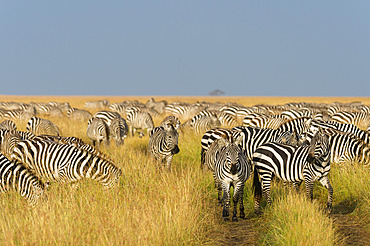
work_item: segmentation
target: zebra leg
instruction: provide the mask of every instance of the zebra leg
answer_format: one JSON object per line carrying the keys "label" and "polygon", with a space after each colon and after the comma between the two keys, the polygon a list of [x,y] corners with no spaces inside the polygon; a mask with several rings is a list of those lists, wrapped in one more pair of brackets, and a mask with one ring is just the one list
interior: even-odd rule
{"label": "zebra leg", "polygon": [[173,155],[168,155],[166,159],[166,166],[169,171],[171,170],[171,166],[173,158]]}
{"label": "zebra leg", "polygon": [[244,184],[239,185],[235,185],[234,192],[233,201],[233,205],[234,205],[232,221],[237,221],[237,209],[238,201],[240,204],[239,208],[240,212],[240,217],[243,218],[245,217],[243,200]]}
{"label": "zebra leg", "polygon": [[230,185],[228,183],[224,183],[222,184],[223,196],[223,210],[222,217],[223,217],[225,221],[229,220],[229,216],[230,198]]}
{"label": "zebra leg", "polygon": [[307,198],[309,198],[312,202],[313,198],[313,186],[314,182],[311,177],[305,177],[305,181],[306,191]]}
{"label": "zebra leg", "polygon": [[323,177],[319,180],[322,185],[328,190],[328,196],[327,209],[328,213],[331,213],[332,207],[332,203],[333,189],[327,176],[326,176],[324,177]]}
{"label": "zebra leg", "polygon": [[216,179],[215,175],[214,174],[215,186],[216,190],[217,188],[218,194],[218,202],[221,207],[223,203],[222,194],[222,186],[220,182]]}
{"label": "zebra leg", "polygon": [[252,186],[254,194],[255,212],[255,214],[260,214],[260,202],[262,197],[262,193],[261,184],[259,180],[259,176],[257,168],[254,168],[253,175],[253,181]]}
{"label": "zebra leg", "polygon": [[267,176],[267,178],[266,175],[261,177],[262,191],[262,193],[268,204],[271,205],[272,203],[270,194],[271,186],[271,176]]}

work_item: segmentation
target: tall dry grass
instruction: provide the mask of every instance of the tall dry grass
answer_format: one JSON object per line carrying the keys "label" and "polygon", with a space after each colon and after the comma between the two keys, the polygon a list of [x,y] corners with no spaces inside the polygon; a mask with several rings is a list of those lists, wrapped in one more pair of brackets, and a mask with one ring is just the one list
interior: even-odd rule
{"label": "tall dry grass", "polygon": [[[200,245],[206,242],[212,245],[212,238],[205,238],[215,228],[219,228],[221,213],[213,209],[217,194],[214,188],[212,174],[200,171],[200,135],[182,134],[179,140],[180,153],[174,157],[172,171],[168,172],[158,169],[157,164],[147,156],[148,137],[126,139],[124,146],[116,147],[113,143],[107,148],[102,147],[102,151],[110,156],[123,171],[124,175],[117,189],[106,191],[97,183],[90,181],[81,182],[77,190],[68,185],[53,184],[48,192],[48,200],[33,209],[29,208],[19,194],[12,192],[0,196],[0,244],[5,245],[160,245]],[[333,223],[333,219],[323,212],[327,197],[326,189],[316,185],[314,189],[314,197],[316,201],[312,203],[304,198],[303,186],[299,195],[292,194],[280,184],[274,184],[272,188],[273,206],[269,207],[263,204],[265,212],[257,221],[261,224],[260,243],[275,245],[330,245],[341,242],[341,237]],[[360,217],[366,224],[369,218],[369,200],[370,189],[368,179],[370,169],[357,165],[341,169],[334,164],[330,176],[334,191],[334,211],[346,213]],[[200,101],[212,101],[234,102],[249,106],[260,104],[282,104],[288,102],[330,102],[337,101],[348,102],[361,100],[370,105],[370,99],[345,98],[264,98],[242,97],[238,98],[216,97],[189,98],[185,97],[155,97],[156,100],[166,99],[191,102]],[[70,102],[71,106],[82,108],[85,101],[105,98],[113,102],[138,99],[134,97],[4,97],[1,101],[44,102],[49,101]],[[65,118],[55,118],[43,117],[51,120],[58,125],[63,136],[76,136],[89,143],[86,133],[87,122],[72,122]],[[247,181],[245,193],[246,214],[253,212],[253,198],[250,187],[252,182]],[[25,130],[26,122],[16,122],[19,130]],[[144,103],[149,97],[138,97]],[[160,119],[155,119],[155,124],[159,124]]]}

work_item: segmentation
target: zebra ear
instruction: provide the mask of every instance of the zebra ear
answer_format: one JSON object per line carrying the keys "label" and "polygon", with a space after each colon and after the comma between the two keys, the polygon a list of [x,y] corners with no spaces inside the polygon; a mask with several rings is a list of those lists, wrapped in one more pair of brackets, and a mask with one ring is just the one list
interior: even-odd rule
{"label": "zebra ear", "polygon": [[221,138],[217,140],[217,144],[220,146],[228,146],[226,145],[230,144],[230,142],[224,138],[222,136]]}
{"label": "zebra ear", "polygon": [[234,143],[239,146],[242,145],[243,138],[242,134],[240,134],[234,139]]}

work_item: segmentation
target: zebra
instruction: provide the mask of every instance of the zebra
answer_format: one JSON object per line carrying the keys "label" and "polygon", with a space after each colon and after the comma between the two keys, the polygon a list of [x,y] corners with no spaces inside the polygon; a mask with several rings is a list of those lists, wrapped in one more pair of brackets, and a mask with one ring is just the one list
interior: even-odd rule
{"label": "zebra", "polygon": [[277,129],[280,125],[284,124],[287,120],[287,119],[279,115],[275,116],[266,115],[262,114],[258,114],[254,113],[245,117],[243,120],[243,126],[249,126],[261,128]]}
{"label": "zebra", "polygon": [[20,132],[13,130],[2,130],[1,132],[0,130],[1,144],[1,153],[8,158],[9,158],[12,153],[14,148],[18,143],[21,139],[23,139],[20,133]]}
{"label": "zebra", "polygon": [[80,120],[87,121],[91,119],[92,118],[92,114],[88,111],[83,109],[73,108],[72,108],[67,111],[67,117],[68,117],[72,120]]}
{"label": "zebra", "polygon": [[234,116],[225,112],[220,111],[216,110],[210,110],[206,109],[208,110],[204,110],[199,113],[201,115],[205,115],[211,117],[217,117],[217,118],[219,121],[221,126],[226,127],[233,127],[238,125],[238,123]]}
{"label": "zebra", "polygon": [[339,131],[347,133],[351,133],[368,145],[370,145],[370,135],[368,131],[365,131],[352,124],[345,124],[339,123],[335,121],[325,121],[313,120],[311,125],[313,126],[311,127],[318,127],[326,129],[335,129]]}
{"label": "zebra", "polygon": [[0,130],[17,130],[17,127],[15,123],[11,120],[6,120],[0,123]]}
{"label": "zebra", "polygon": [[87,130],[86,134],[91,140],[94,147],[96,143],[98,148],[99,148],[102,141],[107,147],[109,144],[110,133],[109,128],[105,121],[99,118],[92,117],[88,122]]}
{"label": "zebra", "polygon": [[12,189],[13,189],[20,193],[20,195],[26,199],[30,207],[35,207],[38,203],[38,201],[44,197],[44,192],[47,185],[42,182],[37,176],[22,163],[15,161],[9,161],[5,156],[0,153],[0,192],[4,193]]}
{"label": "zebra", "polygon": [[110,161],[88,152],[69,145],[59,144],[51,141],[37,139],[33,140],[22,140],[16,145],[10,159],[19,161],[23,163],[30,169],[40,178],[46,181],[60,183],[59,184],[76,182],[86,178],[94,180],[102,184],[106,188],[111,188],[117,185],[123,172]]}
{"label": "zebra", "polygon": [[2,116],[0,117],[4,119],[15,120],[28,121],[30,118],[36,115],[36,111],[34,107],[30,107],[29,109],[24,109],[6,110],[2,111],[0,115]]}
{"label": "zebra", "polygon": [[[329,213],[331,209],[333,189],[327,176],[330,170],[330,145],[328,137],[324,134],[317,132],[312,140],[310,145],[294,146],[282,144],[274,142],[267,143],[262,145],[255,150],[252,160],[254,168],[254,173],[253,184],[255,200],[255,214],[260,213],[260,205],[261,195],[263,194],[268,203],[271,204],[270,191],[271,182],[273,175],[282,180],[289,182],[299,182],[304,180],[308,198],[313,199],[313,184],[316,179],[328,190],[328,199],[327,206]],[[261,182],[259,180],[260,176]]]}
{"label": "zebra", "polygon": [[[341,165],[350,162],[355,162],[362,163],[367,166],[370,162],[370,147],[365,143],[358,138],[352,133],[347,133],[332,129],[328,129],[321,129],[321,131],[325,133],[328,137],[330,145],[330,163],[337,163]],[[307,132],[305,139],[306,141],[310,142],[314,135],[312,132]]]}
{"label": "zebra", "polygon": [[125,119],[123,119],[119,113],[110,111],[102,110],[104,111],[99,111],[95,113],[93,117],[102,119],[107,125],[108,126],[110,131],[110,135],[115,139],[116,146],[120,145],[124,143],[124,138],[127,138],[128,126]]}
{"label": "zebra", "polygon": [[123,118],[119,117],[112,119],[109,129],[110,127],[110,133],[111,137],[115,140],[116,146],[122,145],[124,144],[124,140],[127,136],[128,128],[128,126],[126,122]]}
{"label": "zebra", "polygon": [[333,115],[332,116],[331,120],[341,123],[347,124],[351,124],[355,125],[360,128],[365,128],[370,122],[370,115],[364,112],[346,112],[342,111],[344,112],[339,112]]}
{"label": "zebra", "polygon": [[94,109],[103,109],[108,107],[110,103],[108,102],[110,101],[103,99],[105,100],[94,101],[90,101],[86,102],[84,106],[85,108]]}
{"label": "zebra", "polygon": [[179,129],[181,125],[181,122],[180,121],[177,117],[173,115],[168,115],[170,116],[165,117],[160,124],[160,126],[164,127],[165,125],[172,124],[172,125],[176,130],[180,130]]}
{"label": "zebra", "polygon": [[36,135],[47,134],[59,136],[60,134],[59,128],[52,122],[50,120],[44,119],[37,117],[32,117],[28,122],[26,127],[27,131],[31,132]]}
{"label": "zebra", "polygon": [[[216,186],[218,190],[218,198],[223,205],[223,209],[222,216],[224,220],[228,220],[230,203],[230,187],[234,186],[233,203],[234,206],[233,211],[232,221],[237,221],[237,206],[239,202],[239,214],[240,218],[245,218],[243,199],[244,189],[245,182],[246,182],[250,175],[251,170],[251,166],[244,155],[242,150],[237,143],[230,142],[223,138],[220,138],[213,143],[206,155],[206,159],[209,155],[217,157],[214,160],[214,171],[213,173]],[[220,197],[223,192],[223,198]],[[209,154],[212,152],[216,154]]]}
{"label": "zebra", "polygon": [[218,118],[215,116],[214,115],[210,116],[198,114],[199,115],[196,115],[190,120],[182,125],[182,129],[184,129],[187,125],[197,133],[200,133],[208,130],[214,128],[222,126]]}
{"label": "zebra", "polygon": [[[147,129],[147,134],[149,135],[151,131],[152,131],[154,127],[154,123],[152,117],[149,113],[140,111],[128,111],[126,120],[129,127],[129,131],[132,137],[133,136],[135,135],[136,129],[143,129],[141,130]],[[141,131],[139,137],[141,137],[145,134]]]}
{"label": "zebra", "polygon": [[171,123],[163,126],[155,127],[151,132],[149,140],[148,149],[149,154],[157,160],[162,162],[162,166],[166,166],[167,170],[171,170],[171,166],[174,154],[178,154],[180,150],[178,146],[178,133]]}

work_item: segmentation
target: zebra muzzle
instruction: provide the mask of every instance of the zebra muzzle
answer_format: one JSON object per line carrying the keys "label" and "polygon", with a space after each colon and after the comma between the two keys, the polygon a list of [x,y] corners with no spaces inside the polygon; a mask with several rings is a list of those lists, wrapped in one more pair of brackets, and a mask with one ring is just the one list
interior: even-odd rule
{"label": "zebra muzzle", "polygon": [[180,149],[179,149],[178,145],[175,145],[175,146],[171,151],[172,154],[176,154],[179,153]]}

